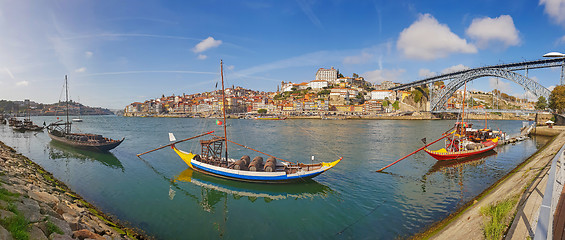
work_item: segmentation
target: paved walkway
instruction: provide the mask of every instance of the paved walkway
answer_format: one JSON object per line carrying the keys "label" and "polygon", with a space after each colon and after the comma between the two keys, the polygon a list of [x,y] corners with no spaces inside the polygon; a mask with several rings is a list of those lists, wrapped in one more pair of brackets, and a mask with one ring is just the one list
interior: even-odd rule
{"label": "paved walkway", "polygon": [[531,186],[525,191],[520,200],[515,218],[507,234],[506,239],[525,239],[529,236],[533,239],[538,218],[540,208],[547,183],[549,170],[551,165],[549,163],[534,180]]}

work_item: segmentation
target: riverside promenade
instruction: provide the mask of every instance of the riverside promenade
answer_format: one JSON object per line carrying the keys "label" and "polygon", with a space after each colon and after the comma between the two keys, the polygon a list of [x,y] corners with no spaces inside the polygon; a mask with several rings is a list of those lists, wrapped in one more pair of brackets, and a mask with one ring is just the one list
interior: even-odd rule
{"label": "riverside promenade", "polygon": [[[489,220],[481,214],[481,208],[510,199],[518,199],[509,216],[505,221],[510,227],[506,230],[505,239],[534,239],[540,208],[545,191],[552,161],[554,157],[565,144],[565,126],[556,126],[551,129],[544,127],[537,127],[535,131],[537,135],[554,136],[553,140],[488,189],[448,218],[437,224],[426,232],[414,238],[435,239],[485,239],[484,225]],[[559,200],[559,193],[553,196]]]}
{"label": "riverside promenade", "polygon": [[13,149],[0,142],[0,239],[4,240],[13,239],[115,239],[145,239],[145,236],[138,234],[135,230],[126,228],[102,213],[71,190],[63,183],[57,180],[49,173],[26,157],[18,153]]}

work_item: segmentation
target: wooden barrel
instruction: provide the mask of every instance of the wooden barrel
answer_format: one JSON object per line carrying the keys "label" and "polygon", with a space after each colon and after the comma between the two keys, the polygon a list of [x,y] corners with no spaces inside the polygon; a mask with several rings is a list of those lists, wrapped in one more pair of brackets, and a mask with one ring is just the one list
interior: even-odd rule
{"label": "wooden barrel", "polygon": [[272,162],[276,165],[276,159],[273,157],[269,157],[266,161],[267,163]]}
{"label": "wooden barrel", "polygon": [[263,163],[263,158],[259,156],[256,156],[253,160],[253,162],[257,161],[261,166]]}
{"label": "wooden barrel", "polygon": [[245,170],[247,169],[247,165],[244,159],[240,159],[235,162],[234,169],[237,170]]}
{"label": "wooden barrel", "polygon": [[260,170],[263,164],[263,158],[258,156],[253,159],[253,160],[249,165],[249,170],[251,171],[255,171]]}
{"label": "wooden barrel", "polygon": [[241,157],[241,161],[242,159],[245,163],[245,166],[248,166],[250,162],[250,157],[247,155],[245,155]]}
{"label": "wooden barrel", "polygon": [[264,171],[267,172],[274,172],[276,170],[276,166],[274,162],[272,161],[267,161],[264,167]]}

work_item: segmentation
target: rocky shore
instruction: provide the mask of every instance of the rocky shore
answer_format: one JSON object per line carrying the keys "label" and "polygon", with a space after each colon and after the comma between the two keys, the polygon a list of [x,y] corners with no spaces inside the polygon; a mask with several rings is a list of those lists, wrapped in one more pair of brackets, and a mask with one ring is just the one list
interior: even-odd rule
{"label": "rocky shore", "polygon": [[0,141],[0,239],[85,239],[147,239],[147,237],[132,229],[126,228],[102,213],[71,190],[63,183],[57,180],[47,171]]}

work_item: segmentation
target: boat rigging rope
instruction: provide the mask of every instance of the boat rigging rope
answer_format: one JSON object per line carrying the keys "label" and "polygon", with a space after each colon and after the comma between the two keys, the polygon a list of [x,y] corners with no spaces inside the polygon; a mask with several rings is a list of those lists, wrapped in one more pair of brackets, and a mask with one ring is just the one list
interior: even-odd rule
{"label": "boat rigging rope", "polygon": [[322,146],[330,152],[334,154],[335,156],[339,158],[340,156],[337,151],[329,147],[328,144],[323,144],[319,143],[322,141],[316,141],[320,139],[303,127],[296,123],[294,122],[297,120],[293,120],[291,119],[290,121],[301,130],[311,137],[311,138],[315,140],[313,142],[320,144]]}

